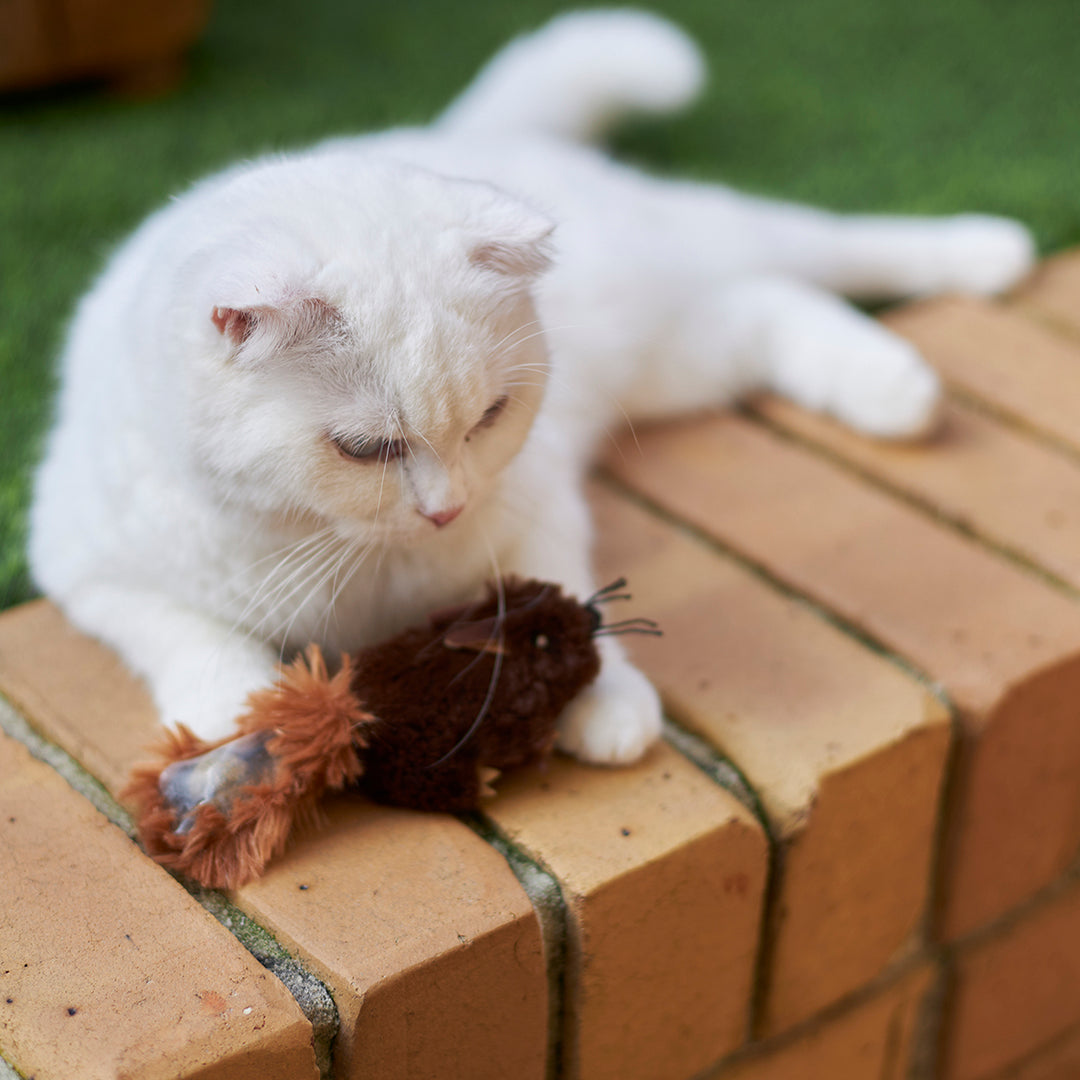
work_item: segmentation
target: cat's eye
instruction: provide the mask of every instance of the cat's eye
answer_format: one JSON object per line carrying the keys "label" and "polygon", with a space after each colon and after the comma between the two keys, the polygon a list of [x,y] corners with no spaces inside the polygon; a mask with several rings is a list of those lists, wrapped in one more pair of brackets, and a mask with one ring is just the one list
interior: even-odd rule
{"label": "cat's eye", "polygon": [[340,454],[349,460],[367,462],[386,462],[402,457],[404,450],[404,443],[400,440],[388,440],[367,438],[352,436],[337,436],[330,434],[328,438]]}
{"label": "cat's eye", "polygon": [[487,408],[479,421],[474,427],[473,431],[481,430],[490,426],[495,422],[506,407],[509,400],[508,396],[503,395]]}

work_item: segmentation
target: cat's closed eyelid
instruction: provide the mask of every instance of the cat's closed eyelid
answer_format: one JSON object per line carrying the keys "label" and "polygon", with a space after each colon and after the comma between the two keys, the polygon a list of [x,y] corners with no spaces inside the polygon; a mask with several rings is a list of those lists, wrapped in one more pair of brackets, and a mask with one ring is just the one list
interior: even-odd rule
{"label": "cat's closed eyelid", "polygon": [[399,458],[404,454],[404,444],[399,440],[389,440],[348,436],[338,436],[328,432],[326,437],[340,455],[347,460],[355,462],[385,462]]}
{"label": "cat's closed eyelid", "polygon": [[474,427],[473,430],[479,430],[487,427],[493,424],[504,410],[509,401],[508,395],[502,395],[491,405],[487,408],[481,418]]}

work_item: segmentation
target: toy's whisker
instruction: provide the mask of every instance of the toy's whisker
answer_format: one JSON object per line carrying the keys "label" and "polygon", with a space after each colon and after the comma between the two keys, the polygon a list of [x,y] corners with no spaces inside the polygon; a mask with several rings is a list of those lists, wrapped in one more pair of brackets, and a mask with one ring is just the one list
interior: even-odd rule
{"label": "toy's whisker", "polygon": [[655,629],[659,626],[655,621],[647,618],[636,617],[615,623],[607,624],[602,625],[599,629],[606,630],[619,630],[627,627],[640,626],[646,627],[651,629]]}
{"label": "toy's whisker", "polygon": [[466,732],[450,750],[428,768],[434,768],[446,761],[463,747],[476,732],[491,706],[502,670],[503,652],[504,625],[506,614],[506,599],[504,586],[494,551],[486,534],[482,535],[491,560],[497,595],[497,614],[493,636],[489,637],[489,643],[496,641],[499,647],[495,651],[493,669],[486,696],[476,717]]}
{"label": "toy's whisker", "polygon": [[626,577],[619,577],[614,581],[598,589],[585,603],[589,606],[605,601],[604,598],[614,598],[611,594],[616,593],[620,590],[626,587],[628,583]]}
{"label": "toy's whisker", "polygon": [[631,620],[624,624],[616,624],[612,626],[602,626],[592,633],[592,637],[620,636],[628,634],[637,634],[649,636],[663,636],[663,631],[654,623],[650,620],[642,620],[638,622]]}

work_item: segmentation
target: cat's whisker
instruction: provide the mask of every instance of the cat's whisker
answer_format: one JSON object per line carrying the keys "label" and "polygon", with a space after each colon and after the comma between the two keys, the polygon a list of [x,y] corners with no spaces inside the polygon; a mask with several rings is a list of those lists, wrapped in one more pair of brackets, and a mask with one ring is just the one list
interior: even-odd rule
{"label": "cat's whisker", "polygon": [[[246,640],[257,636],[263,625],[276,614],[291,595],[305,584],[331,556],[335,540],[340,540],[331,528],[320,530],[289,548],[284,549],[287,553],[262,583],[230,626],[225,640],[234,640],[237,635]],[[276,599],[262,617],[254,625],[244,626],[244,621],[253,610],[261,604],[267,603],[298,574],[302,572],[316,562],[315,571],[303,578],[287,596]],[[303,562],[292,570],[285,580],[274,583],[274,587],[267,591],[267,587],[273,580],[274,573],[289,562],[299,550],[307,548]],[[223,646],[215,652],[215,657],[220,657]]]}
{"label": "cat's whisker", "polygon": [[[426,444],[441,466],[445,467],[441,456],[431,442],[422,432],[416,430],[416,433],[423,441]],[[410,453],[412,452],[410,447]]]}
{"label": "cat's whisker", "polygon": [[382,462],[382,466],[380,474],[380,481],[375,510],[372,521],[373,529],[377,524],[381,510],[386,478],[386,474],[389,464],[388,458]]}
{"label": "cat's whisker", "polygon": [[[324,644],[329,633],[331,619],[334,618],[336,627],[337,601],[376,545],[376,541],[370,540],[361,547],[362,541],[357,538],[345,548],[335,562],[329,575],[330,581],[330,595],[325,605],[319,638]],[[282,651],[292,629],[292,619],[282,635]],[[321,586],[321,581],[313,589],[311,595]]]}
{"label": "cat's whisker", "polygon": [[488,639],[489,643],[497,641],[492,672],[486,696],[473,722],[465,733],[452,748],[430,767],[435,767],[447,760],[466,744],[480,726],[492,703],[501,673],[503,660],[504,625],[506,614],[506,602],[505,589],[495,552],[486,533],[480,533],[486,547],[492,566],[497,598],[497,612],[495,623],[494,636]]}
{"label": "cat's whisker", "polygon": [[[572,393],[574,389],[570,383],[545,366],[523,362],[510,369],[511,372],[524,371],[534,371],[545,373],[550,381],[560,388]],[[639,455],[642,451],[633,421],[631,417],[617,396],[606,392],[607,399],[622,416],[629,431]],[[605,437],[610,441],[624,461],[626,460],[621,442],[609,428],[605,427],[604,432]],[[518,383],[510,382],[507,386],[522,385],[535,386],[535,383]]]}
{"label": "cat's whisker", "polygon": [[[494,356],[512,338],[516,335],[540,325],[541,319],[535,319],[512,330],[508,333],[497,343],[490,348],[489,353]],[[514,346],[507,346],[508,350]]]}
{"label": "cat's whisker", "polygon": [[[399,416],[395,415],[394,420],[397,433],[399,438],[403,441],[411,459],[415,460],[415,456],[410,443],[405,435]],[[398,455],[399,487],[403,493],[406,488],[405,466],[403,460],[403,455]]]}
{"label": "cat's whisker", "polygon": [[[567,330],[579,329],[580,324],[562,324],[554,326],[542,326],[534,332],[509,344],[504,344],[497,346],[491,351],[491,355],[496,358],[501,358],[533,338]],[[523,329],[540,324],[540,320],[536,320],[532,323],[528,324]]]}
{"label": "cat's whisker", "polygon": [[[331,550],[337,539],[336,533],[332,530],[326,530],[303,544],[297,545],[296,549],[287,553],[263,579],[257,588],[248,598],[244,607],[234,619],[230,632],[234,634],[259,607],[272,602],[276,605],[276,598],[298,575],[302,575],[308,566]],[[284,573],[293,559],[300,560],[288,573]],[[247,637],[255,632],[249,628]]]}
{"label": "cat's whisker", "polygon": [[529,341],[535,338],[544,336],[549,332],[546,328],[542,328],[530,334],[503,347],[500,351],[493,353],[493,355],[496,359],[500,359],[504,356],[517,349]]}
{"label": "cat's whisker", "polygon": [[357,549],[360,543],[359,538],[348,541],[344,551],[335,556],[330,556],[316,572],[308,577],[307,584],[313,581],[302,600],[294,604],[293,614],[283,626],[279,626],[269,637],[280,639],[280,658],[284,656],[293,627],[299,617],[322,587],[340,571],[341,562]]}
{"label": "cat's whisker", "polygon": [[[345,549],[337,562],[331,584],[331,595],[327,603],[322,625],[322,634],[323,640],[329,634],[330,618],[336,614],[336,602],[376,544],[369,540],[357,556],[356,549],[359,545],[359,540]],[[341,571],[347,564],[348,568],[342,577]]]}
{"label": "cat's whisker", "polygon": [[[328,526],[291,542],[257,559],[238,568],[221,583],[222,592],[228,593],[236,582],[243,577],[251,574],[264,564],[273,560],[278,560],[275,570],[288,560],[301,552],[309,546],[320,541],[334,532],[333,526]],[[255,524],[248,532],[247,539],[250,540],[259,529],[259,525]],[[261,589],[271,579],[268,574],[259,585]]]}
{"label": "cat's whisker", "polygon": [[[273,601],[257,622],[247,628],[248,637],[259,634],[270,621],[276,617],[283,607],[293,599],[296,595],[309,586],[310,582],[321,574],[326,566],[336,558],[335,543],[355,543],[355,541],[344,541],[339,537],[335,537],[331,542],[325,545],[312,555],[299,567],[275,590],[268,595],[264,602]],[[275,637],[274,633],[262,636]],[[282,591],[291,584],[286,593]],[[302,605],[296,605],[298,611]]]}
{"label": "cat's whisker", "polygon": [[[632,419],[618,398],[613,395],[609,395],[610,399],[622,415],[626,426],[637,450],[639,457],[643,456],[643,451],[638,439],[636,430]],[[605,427],[605,435],[617,451],[621,459],[625,462],[626,458],[621,442],[610,428]]]}

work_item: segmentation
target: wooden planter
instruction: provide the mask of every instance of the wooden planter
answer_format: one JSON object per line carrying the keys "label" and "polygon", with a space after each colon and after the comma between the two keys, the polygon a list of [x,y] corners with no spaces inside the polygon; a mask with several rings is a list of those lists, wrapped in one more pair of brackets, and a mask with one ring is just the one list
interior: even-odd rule
{"label": "wooden planter", "polygon": [[35,88],[83,78],[104,78],[122,89],[137,92],[158,90],[175,82],[182,70],[182,53],[200,34],[208,18],[210,0],[7,0],[0,0],[0,91]]}

